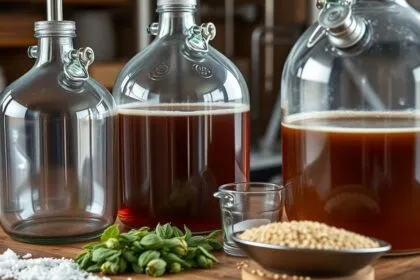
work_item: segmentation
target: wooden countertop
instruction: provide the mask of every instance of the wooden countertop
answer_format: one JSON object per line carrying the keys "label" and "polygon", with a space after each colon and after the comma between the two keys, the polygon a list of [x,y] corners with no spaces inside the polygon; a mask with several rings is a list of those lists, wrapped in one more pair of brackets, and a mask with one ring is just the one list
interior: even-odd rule
{"label": "wooden countertop", "polygon": [[[420,280],[420,255],[407,257],[389,257],[381,259],[375,266],[375,279],[382,280]],[[35,245],[17,242],[13,240],[0,229],[0,253],[4,252],[8,247],[20,255],[30,253],[35,257],[43,257],[72,258],[80,253],[82,244],[56,245],[47,246],[43,245]],[[193,270],[169,277],[159,278],[157,279],[181,279],[204,280],[222,279],[237,280],[241,279],[240,271],[237,271],[236,264],[244,259],[228,257],[222,253],[218,253],[217,256],[221,262],[215,269],[207,270]],[[155,279],[140,275],[131,275],[127,274],[119,277],[112,277],[113,280],[124,280],[130,277],[133,279]]]}

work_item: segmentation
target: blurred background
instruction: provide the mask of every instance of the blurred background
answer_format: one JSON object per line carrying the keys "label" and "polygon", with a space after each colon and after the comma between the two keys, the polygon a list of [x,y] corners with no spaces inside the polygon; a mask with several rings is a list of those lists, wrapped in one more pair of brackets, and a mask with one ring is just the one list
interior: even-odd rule
{"label": "blurred background", "polygon": [[[217,37],[210,43],[228,57],[237,65],[246,78],[251,93],[252,130],[251,179],[255,180],[279,182],[281,173],[280,141],[279,137],[280,127],[280,110],[279,93],[281,73],[286,57],[297,38],[316,18],[315,0],[200,0],[200,9],[196,19],[200,22],[212,21],[217,27]],[[90,71],[93,76],[111,90],[116,77],[124,64],[138,52],[148,45],[153,38],[146,33],[146,26],[151,23],[157,21],[156,8],[156,0],[64,0],[64,18],[77,21],[77,33],[76,46],[90,46],[95,50],[96,60]],[[0,91],[8,84],[26,72],[34,64],[26,55],[27,47],[37,43],[32,34],[34,21],[45,19],[45,0],[0,0]],[[420,0],[412,0],[412,5],[420,7]]]}

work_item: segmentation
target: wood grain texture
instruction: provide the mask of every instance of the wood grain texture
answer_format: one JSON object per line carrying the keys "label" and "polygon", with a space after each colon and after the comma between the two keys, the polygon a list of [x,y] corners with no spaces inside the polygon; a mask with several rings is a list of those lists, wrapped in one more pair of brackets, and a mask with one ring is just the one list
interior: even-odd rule
{"label": "wood grain texture", "polygon": [[[388,257],[381,260],[375,265],[375,280],[420,280],[420,255],[407,257]],[[82,244],[54,245],[47,246],[45,245],[37,245],[22,243],[13,240],[9,237],[0,228],[0,254],[8,248],[13,250],[18,254],[23,255],[29,252],[35,257],[53,257],[62,258],[60,257],[73,258],[81,252]],[[218,253],[217,256],[221,262],[215,269],[209,270],[194,270],[176,275],[158,279],[172,279],[211,280],[216,279],[241,280],[241,272],[236,269],[236,264],[244,259],[228,257],[222,253]],[[111,278],[115,280],[125,280],[130,277],[133,279],[154,279],[140,275],[133,275],[127,274],[122,276]]]}
{"label": "wood grain texture", "polygon": [[[250,266],[242,268],[242,280],[271,280],[276,279],[276,274],[270,273],[259,268],[259,266],[251,262]],[[311,278],[310,280],[375,280],[374,269],[369,266],[354,274],[354,275],[342,277],[317,278]],[[294,280],[293,275],[289,276],[277,274],[278,279],[290,280]],[[254,273],[251,272],[254,271]]]}

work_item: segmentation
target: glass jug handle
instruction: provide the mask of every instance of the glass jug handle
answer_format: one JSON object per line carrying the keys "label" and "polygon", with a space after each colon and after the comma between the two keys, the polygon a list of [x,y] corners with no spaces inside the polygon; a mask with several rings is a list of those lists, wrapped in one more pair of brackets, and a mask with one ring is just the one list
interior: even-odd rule
{"label": "glass jug handle", "polygon": [[216,26],[212,23],[206,23],[199,26],[194,26],[190,28],[188,32],[189,36],[187,37],[185,42],[188,48],[193,51],[204,54],[208,53],[209,47],[209,42],[215,38],[216,34]]}
{"label": "glass jug handle", "polygon": [[84,47],[86,48],[81,48],[77,50],[73,50],[67,53],[65,58],[64,71],[65,76],[72,81],[76,82],[88,80],[90,76],[88,70],[89,66],[93,63],[95,58],[93,50],[89,47]]}

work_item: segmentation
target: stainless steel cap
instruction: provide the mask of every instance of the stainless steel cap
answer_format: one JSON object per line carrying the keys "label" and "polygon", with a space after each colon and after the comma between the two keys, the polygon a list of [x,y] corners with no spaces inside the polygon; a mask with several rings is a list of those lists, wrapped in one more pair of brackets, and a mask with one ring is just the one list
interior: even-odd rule
{"label": "stainless steel cap", "polygon": [[197,5],[197,0],[158,0],[157,2],[157,6],[172,5],[191,5],[193,6]]}
{"label": "stainless steel cap", "polygon": [[76,37],[76,27],[75,22],[71,21],[37,21],[39,22],[35,22],[35,37],[37,38],[47,36],[65,36]]}
{"label": "stainless steel cap", "polygon": [[335,46],[339,48],[347,48],[353,46],[359,42],[363,37],[367,31],[366,24],[362,18],[353,15],[352,10],[350,6],[332,5],[323,9],[319,15],[319,23],[328,33],[328,37],[331,43]]}

